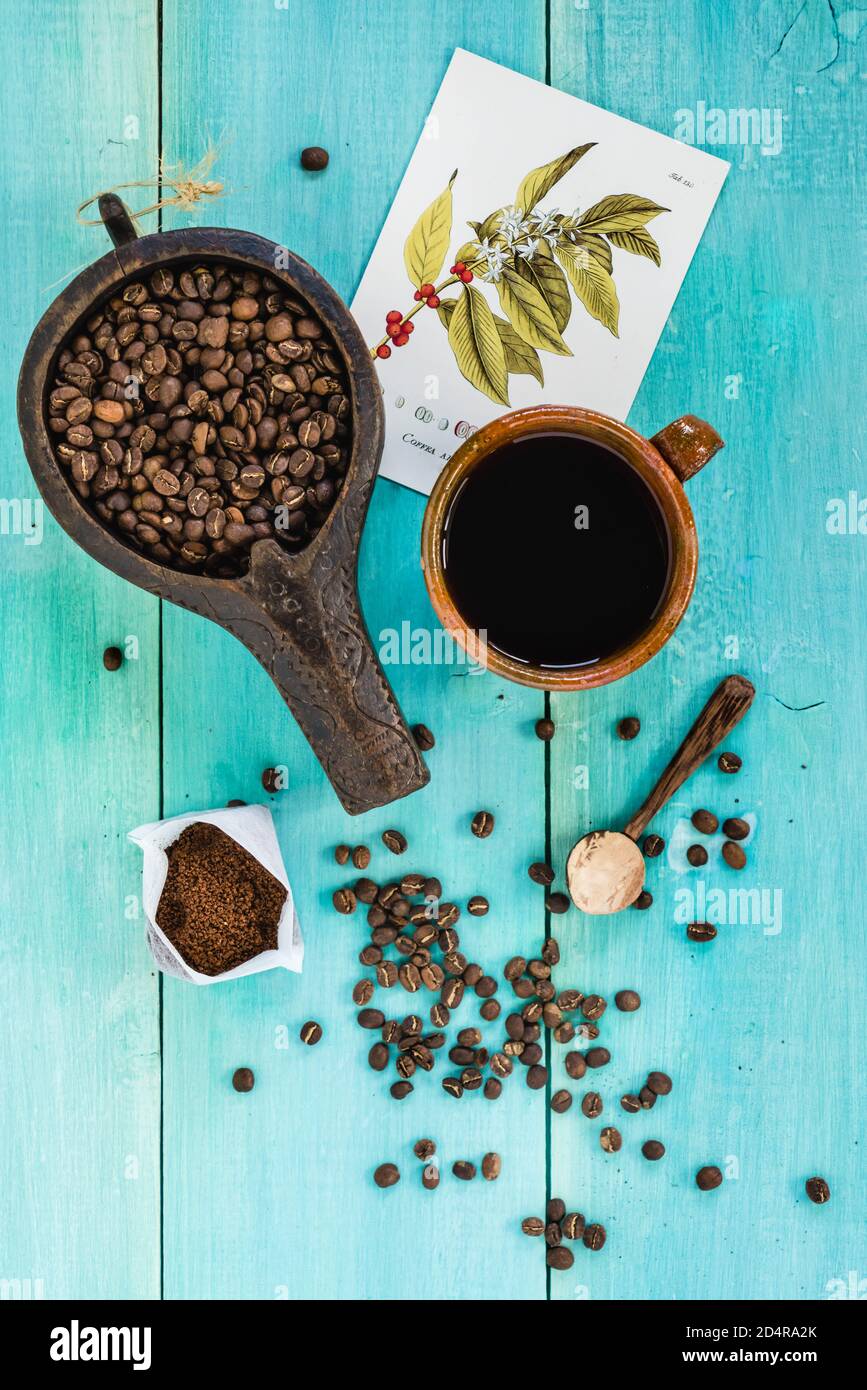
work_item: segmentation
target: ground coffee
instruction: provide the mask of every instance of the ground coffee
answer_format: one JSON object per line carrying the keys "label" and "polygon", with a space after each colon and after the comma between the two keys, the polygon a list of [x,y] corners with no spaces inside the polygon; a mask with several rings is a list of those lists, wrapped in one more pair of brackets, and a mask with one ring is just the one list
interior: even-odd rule
{"label": "ground coffee", "polygon": [[156,912],[157,924],[190,967],[212,977],[235,967],[266,950],[277,949],[279,920],[288,891],[255,857],[217,827],[200,821],[186,827],[167,851],[169,870]]}

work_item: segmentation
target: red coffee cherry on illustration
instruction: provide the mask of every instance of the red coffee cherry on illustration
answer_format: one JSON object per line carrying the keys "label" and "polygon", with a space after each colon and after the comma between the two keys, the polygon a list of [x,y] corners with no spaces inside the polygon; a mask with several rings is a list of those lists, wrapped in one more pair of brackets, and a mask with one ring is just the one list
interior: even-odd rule
{"label": "red coffee cherry on illustration", "polygon": [[427,308],[436,309],[440,304],[440,298],[436,295],[431,295],[426,301]]}
{"label": "red coffee cherry on illustration", "polygon": [[391,324],[400,323],[403,317],[401,312],[398,310],[391,310],[386,315],[386,323]]}
{"label": "red coffee cherry on illustration", "polygon": [[459,274],[465,270],[467,265],[462,261],[456,261],[450,268],[450,273],[455,274]]}
{"label": "red coffee cherry on illustration", "polygon": [[392,340],[395,346],[399,347],[405,345],[409,339],[409,335],[403,332],[399,332]]}
{"label": "red coffee cherry on illustration", "polygon": [[400,331],[408,335],[414,331],[414,324],[410,321],[404,321],[401,325]]}
{"label": "red coffee cherry on illustration", "polygon": [[376,350],[376,355],[381,359],[386,359],[390,357],[391,353],[390,347],[386,344],[380,344]]}
{"label": "red coffee cherry on illustration", "polygon": [[427,282],[420,286],[419,292],[419,296],[426,299],[435,292],[435,286]]}
{"label": "red coffee cherry on illustration", "polygon": [[459,277],[463,283],[470,283],[474,277],[473,272],[467,269],[460,272]]}

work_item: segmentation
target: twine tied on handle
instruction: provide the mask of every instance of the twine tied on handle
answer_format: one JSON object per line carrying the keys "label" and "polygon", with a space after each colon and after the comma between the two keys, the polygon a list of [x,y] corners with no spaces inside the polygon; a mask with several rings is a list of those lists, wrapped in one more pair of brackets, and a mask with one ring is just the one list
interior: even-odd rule
{"label": "twine tied on handle", "polygon": [[88,219],[81,214],[107,193],[113,193],[132,188],[173,189],[173,196],[162,196],[149,206],[130,212],[130,217],[134,219],[156,212],[164,207],[175,206],[185,212],[200,211],[199,205],[208,200],[220,198],[226,191],[222,182],[208,178],[219,152],[217,147],[209,145],[204,156],[187,172],[181,160],[175,166],[167,166],[161,157],[159,165],[159,173],[155,178],[118,184],[109,189],[98,192],[80,204],[77,210],[77,221],[83,225],[93,226],[102,225],[102,218]]}

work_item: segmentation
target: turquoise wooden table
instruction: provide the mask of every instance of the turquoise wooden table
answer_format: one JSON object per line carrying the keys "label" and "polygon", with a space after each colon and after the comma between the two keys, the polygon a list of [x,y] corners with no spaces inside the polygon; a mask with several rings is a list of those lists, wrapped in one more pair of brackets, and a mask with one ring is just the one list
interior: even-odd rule
{"label": "turquoise wooden table", "polygon": [[[4,1296],[144,1298],[864,1298],[867,1263],[864,1236],[864,1034],[865,538],[861,346],[859,134],[865,7],[802,0],[526,0],[364,3],[49,0],[38,8],[2,5],[5,355],[2,364],[2,844],[0,970],[0,1275]],[[764,110],[782,135],[779,151],[765,154],[736,118],[715,151],[734,165],[630,418],[647,435],[688,408],[717,424],[728,449],[689,486],[702,546],[698,592],[685,622],[660,656],[624,683],[586,695],[554,698],[445,666],[394,665],[389,672],[407,717],[436,731],[429,787],[399,806],[352,820],[344,814],[266,675],[234,640],[207,622],[157,602],[91,562],[46,515],[41,543],[20,532],[34,489],[14,423],[14,379],[28,335],[62,279],[107,249],[102,232],[75,225],[76,204],[101,187],[154,175],[157,157],[194,163],[209,137],[224,137],[219,173],[231,190],[211,217],[291,246],[351,298],[451,53],[458,44],[670,134],[698,109]],[[332,912],[336,842],[373,844],[375,874],[390,871],[380,832],[394,823],[410,838],[413,864],[439,874],[454,899],[485,892],[492,912],[464,929],[469,953],[498,974],[510,954],[537,952],[547,921],[525,865],[549,852],[560,868],[577,833],[626,819],[717,680],[740,669],[756,682],[756,706],[730,742],[745,762],[739,777],[722,777],[712,759],[656,823],[669,841],[695,805],[756,818],[749,868],[736,885],[766,894],[734,905],[712,948],[686,943],[681,890],[698,886],[665,858],[651,867],[652,909],[607,922],[560,918],[561,983],[604,994],[638,988],[642,1011],[602,1020],[613,1061],[598,1083],[626,1144],[609,1157],[577,1107],[559,1116],[514,1077],[499,1102],[448,1099],[433,1076],[400,1106],[370,1068],[350,997],[363,925]],[[140,859],[125,831],[160,815],[261,798],[261,769],[287,766],[290,787],[270,800],[308,949],[302,978],[274,972],[204,991],[156,975],[139,913]],[[364,537],[360,586],[371,632],[434,625],[417,560],[422,498],[381,480]],[[548,1278],[540,1244],[520,1236],[520,1218],[542,1211],[548,1193],[608,1228],[607,1248]],[[656,1067],[672,1074],[675,1091],[653,1111],[619,1119],[618,1097]],[[436,1138],[446,1175],[436,1193],[422,1192],[410,1145],[423,1134]],[[499,1183],[458,1183],[450,1164],[494,1149],[504,1156]],[[297,151],[314,142],[332,151],[325,175],[304,174]],[[373,1188],[372,1169],[384,1159],[400,1164],[405,1181],[387,1193]],[[709,1197],[694,1187],[695,1169],[719,1162],[728,1180]],[[497,814],[489,841],[468,834],[468,817],[481,806]],[[802,1186],[816,1172],[830,1181],[831,1203],[813,1207]],[[613,736],[616,719],[636,712],[643,733],[628,745]],[[239,1064],[255,1068],[255,1092],[237,1096],[230,1077]],[[297,1032],[308,1017],[324,1023],[324,1042],[305,1049]],[[114,643],[130,653],[119,673],[104,671],[100,653]],[[546,748],[532,730],[549,705],[558,733]],[[717,858],[700,877],[708,890],[732,887]],[[668,1146],[663,1163],[645,1163],[639,1145],[652,1136]],[[562,1050],[554,1049],[552,1086],[564,1085]],[[833,498],[853,509],[835,534]]]}

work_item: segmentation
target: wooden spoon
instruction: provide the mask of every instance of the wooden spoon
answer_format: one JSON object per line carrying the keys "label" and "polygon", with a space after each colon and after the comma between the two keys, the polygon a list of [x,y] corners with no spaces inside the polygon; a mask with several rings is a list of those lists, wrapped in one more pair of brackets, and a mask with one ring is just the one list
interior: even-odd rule
{"label": "wooden spoon", "polygon": [[633,904],[643,886],[645,875],[645,859],[636,842],[655,815],[741,720],[753,702],[755,690],[751,682],[741,675],[726,677],[716,689],[651,792],[622,832],[607,830],[589,832],[575,844],[568,857],[566,870],[569,890],[574,903],[582,911],[591,915],[605,915],[617,912]]}

